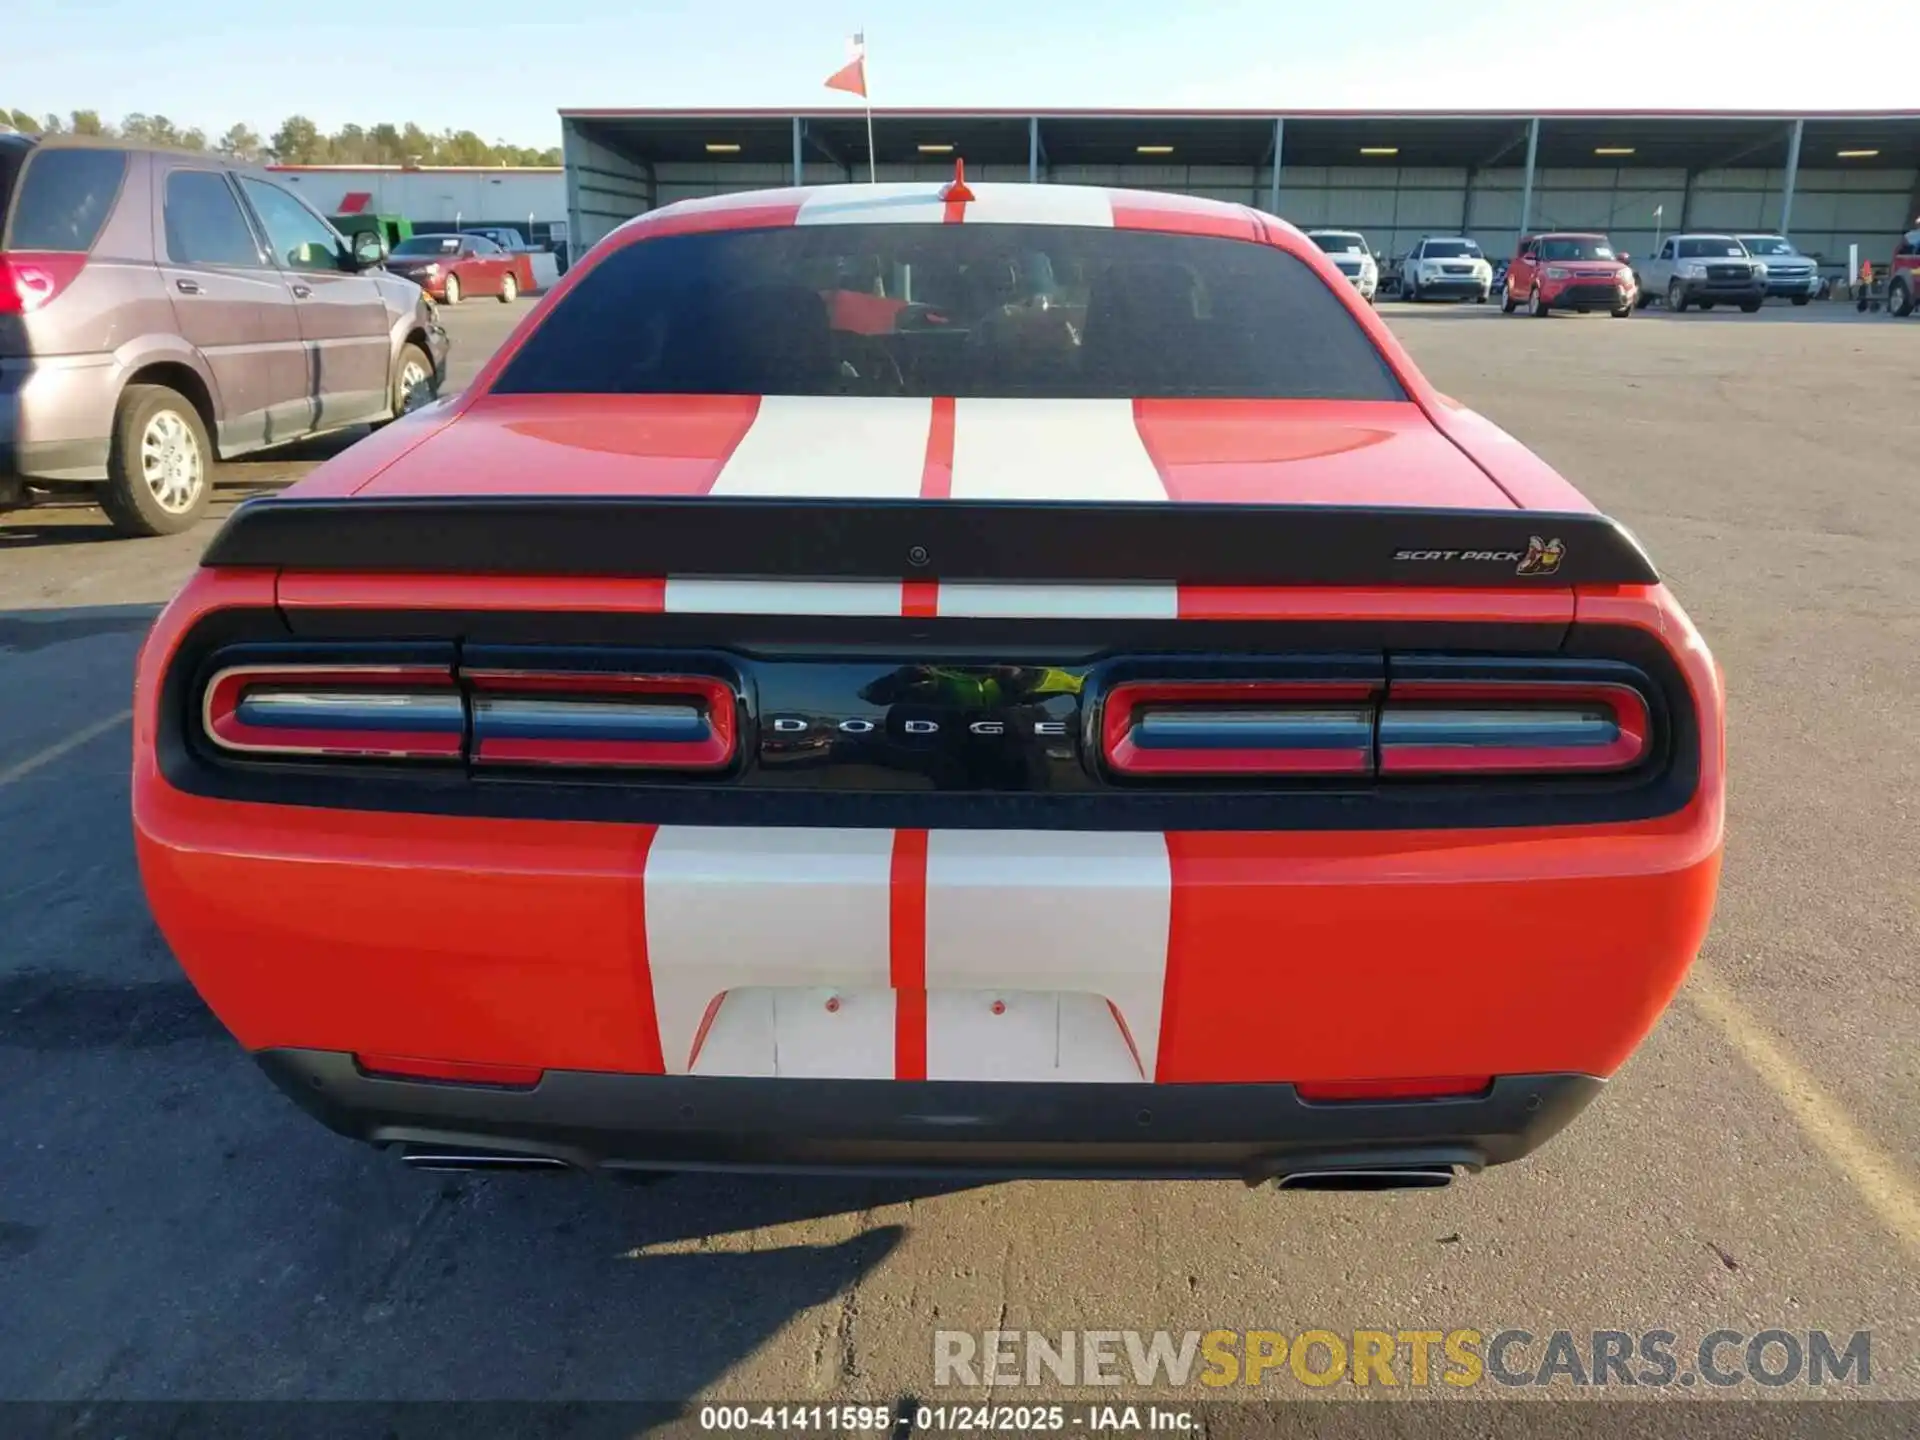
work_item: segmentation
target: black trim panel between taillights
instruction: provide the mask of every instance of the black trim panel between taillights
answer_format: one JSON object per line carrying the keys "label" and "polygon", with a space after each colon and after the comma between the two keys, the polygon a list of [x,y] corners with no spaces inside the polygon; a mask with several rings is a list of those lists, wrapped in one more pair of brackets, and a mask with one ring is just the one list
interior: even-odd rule
{"label": "black trim panel between taillights", "polygon": [[[722,616],[692,645],[679,616],[603,616],[594,635],[530,644],[525,616],[463,617],[457,638],[391,644],[368,636],[378,616],[306,612],[297,638],[276,612],[221,612],[188,634],[163,681],[158,758],[172,785],[207,797],[343,809],[627,823],[836,827],[1172,830],[1412,829],[1601,824],[1672,814],[1694,795],[1701,761],[1695,709],[1680,669],[1656,637],[1631,628],[1543,626],[1502,653],[1456,650],[1456,627],[1360,622],[1295,631],[1191,621],[1155,633],[1155,650],[1137,650],[1138,627],[1095,621],[1072,639],[1016,620],[960,626],[888,620],[811,645]],[[409,633],[425,617],[395,615],[389,633]],[[1433,636],[1431,649],[1404,644],[1418,632]]]}

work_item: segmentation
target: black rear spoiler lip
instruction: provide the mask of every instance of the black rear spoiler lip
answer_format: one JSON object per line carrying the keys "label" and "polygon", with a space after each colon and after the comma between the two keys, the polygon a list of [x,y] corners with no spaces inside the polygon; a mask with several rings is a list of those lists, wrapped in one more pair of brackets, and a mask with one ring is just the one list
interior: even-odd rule
{"label": "black rear spoiler lip", "polygon": [[[1657,584],[1659,574],[1625,527],[1598,513],[1414,508],[1097,502],[583,496],[429,496],[385,498],[261,497],[234,510],[205,552],[202,565],[330,572],[636,578],[682,577],[1267,586],[1403,586],[1553,588],[1567,585]],[[1545,560],[1529,564],[1529,551],[1543,549]]]}

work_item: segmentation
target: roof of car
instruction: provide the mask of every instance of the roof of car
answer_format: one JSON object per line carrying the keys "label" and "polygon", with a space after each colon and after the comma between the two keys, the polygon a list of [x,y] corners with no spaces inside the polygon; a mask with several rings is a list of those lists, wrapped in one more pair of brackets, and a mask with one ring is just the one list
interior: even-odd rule
{"label": "roof of car", "polygon": [[964,195],[949,197],[952,180],[810,186],[743,192],[678,201],[629,220],[613,234],[633,240],[668,233],[825,224],[898,223],[994,223],[1154,229],[1254,240],[1265,230],[1304,242],[1302,232],[1288,223],[1240,204],[1175,193],[1055,184],[966,182]]}

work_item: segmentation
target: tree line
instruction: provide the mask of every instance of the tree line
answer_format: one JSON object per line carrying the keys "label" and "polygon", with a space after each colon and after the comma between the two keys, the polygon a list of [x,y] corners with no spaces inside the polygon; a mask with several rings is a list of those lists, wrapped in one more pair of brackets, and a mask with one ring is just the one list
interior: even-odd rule
{"label": "tree line", "polygon": [[181,128],[164,115],[128,114],[115,123],[106,122],[96,110],[74,110],[64,117],[53,114],[38,116],[0,106],[0,119],[19,131],[35,134],[73,134],[124,139],[196,151],[211,151],[240,161],[283,164],[528,166],[561,164],[560,147],[540,149],[484,139],[469,129],[428,132],[415,124],[344,125],[329,134],[304,115],[289,116],[271,135],[264,138],[244,123],[236,123],[215,139],[197,127]]}

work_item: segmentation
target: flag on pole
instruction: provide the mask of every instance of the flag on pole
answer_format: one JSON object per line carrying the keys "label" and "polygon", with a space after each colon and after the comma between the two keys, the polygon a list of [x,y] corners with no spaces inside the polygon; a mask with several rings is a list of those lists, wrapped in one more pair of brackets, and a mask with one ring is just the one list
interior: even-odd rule
{"label": "flag on pole", "polygon": [[863,33],[856,33],[850,40],[850,58],[849,62],[829,76],[824,83],[826,88],[839,90],[866,98],[868,94],[865,69],[864,40]]}

